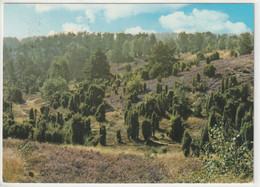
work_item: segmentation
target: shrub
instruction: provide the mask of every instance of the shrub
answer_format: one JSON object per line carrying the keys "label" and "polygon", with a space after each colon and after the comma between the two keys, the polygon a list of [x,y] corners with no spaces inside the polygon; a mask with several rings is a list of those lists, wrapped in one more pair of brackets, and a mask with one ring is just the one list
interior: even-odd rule
{"label": "shrub", "polygon": [[174,141],[180,142],[182,140],[184,129],[182,121],[180,116],[178,114],[177,116],[173,116],[171,119],[170,124],[170,129],[168,131],[168,136]]}
{"label": "shrub", "polygon": [[122,141],[121,132],[119,128],[116,132],[116,142],[120,144],[124,143]]}
{"label": "shrub", "polygon": [[162,84],[158,82],[157,81],[156,88],[156,93],[158,93],[158,94],[162,92]]}
{"label": "shrub", "polygon": [[205,76],[212,77],[215,75],[216,68],[211,64],[206,64],[208,65],[205,65],[203,69],[203,73]]}
{"label": "shrub", "polygon": [[125,122],[128,127],[127,128],[127,133],[128,139],[130,139],[134,140],[138,138],[139,134],[139,126],[138,115],[137,111],[133,110],[135,111],[130,111],[127,113],[126,122]]}
{"label": "shrub", "polygon": [[142,124],[142,133],[145,141],[147,142],[151,136],[152,135],[152,131],[151,124],[147,119],[143,121]]}
{"label": "shrub", "polygon": [[21,89],[15,87],[11,87],[8,89],[8,93],[7,96],[8,94],[8,99],[13,102],[18,103],[23,103],[24,101],[22,97],[22,93]]}
{"label": "shrub", "polygon": [[101,125],[99,133],[100,138],[99,136],[100,144],[103,146],[107,145],[106,144],[106,129],[105,125]]}
{"label": "shrub", "polygon": [[201,133],[200,142],[200,149],[203,150],[205,145],[209,142],[209,137],[208,128],[206,125],[206,128],[203,128]]}
{"label": "shrub", "polygon": [[176,64],[173,66],[172,73],[172,75],[175,76],[177,76],[178,72],[178,68]]}
{"label": "shrub", "polygon": [[189,155],[190,151],[190,147],[192,139],[191,138],[191,137],[187,131],[188,130],[185,130],[183,135],[182,142],[182,149],[184,152],[185,157]]}
{"label": "shrub", "polygon": [[36,140],[40,142],[45,142],[45,135],[47,128],[47,121],[45,119],[41,118],[40,117],[37,121],[36,126],[34,129],[34,133],[33,136],[34,140]]}
{"label": "shrub", "polygon": [[84,143],[84,137],[90,134],[91,130],[90,125],[90,119],[83,118],[80,113],[75,113],[77,114],[73,115],[70,123],[70,132],[71,142],[74,144],[79,144],[83,145]]}
{"label": "shrub", "polygon": [[199,71],[196,75],[196,78],[197,82],[200,82],[201,78]]}
{"label": "shrub", "polygon": [[155,113],[157,112],[153,112],[151,118],[151,124],[153,136],[155,134],[155,130],[158,130],[159,128],[159,118],[157,114]]}
{"label": "shrub", "polygon": [[96,120],[100,122],[106,121],[105,120],[106,113],[105,108],[105,104],[103,103],[99,105],[95,114]]}
{"label": "shrub", "polygon": [[126,72],[131,72],[132,71],[131,66],[130,64],[127,64],[125,70],[126,68]]}

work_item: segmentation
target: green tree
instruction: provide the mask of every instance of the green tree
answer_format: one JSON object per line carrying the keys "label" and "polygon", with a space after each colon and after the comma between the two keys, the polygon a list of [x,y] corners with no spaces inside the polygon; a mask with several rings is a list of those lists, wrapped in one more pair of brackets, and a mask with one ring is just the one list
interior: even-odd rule
{"label": "green tree", "polygon": [[117,129],[116,132],[116,139],[117,143],[122,144],[123,143],[121,135],[121,133],[120,129]]}
{"label": "green tree", "polygon": [[127,133],[128,139],[136,140],[138,138],[139,134],[139,126],[138,115],[137,111],[133,110],[135,111],[129,111],[127,117],[126,117]]}
{"label": "green tree", "polygon": [[177,116],[173,116],[170,121],[170,129],[168,131],[168,136],[174,141],[180,142],[182,140],[184,129],[182,121],[180,116],[178,114]]}
{"label": "green tree", "polygon": [[105,125],[101,125],[99,132],[99,133],[100,138],[99,136],[100,143],[103,147],[104,146],[106,145],[106,126]]}
{"label": "green tree", "polygon": [[110,67],[108,63],[107,58],[104,52],[99,48],[98,47],[92,56],[91,55],[90,62],[91,65],[90,70],[91,74],[91,78],[104,78],[110,75]]}
{"label": "green tree", "polygon": [[82,115],[78,113],[77,113],[72,116],[72,117],[70,125],[70,130],[71,142],[74,144],[79,144],[83,145],[84,143],[84,138],[89,135],[91,131],[90,124],[91,123],[89,118],[82,117]]}
{"label": "green tree", "polygon": [[216,69],[212,64],[208,64],[204,66],[203,70],[203,74],[209,77],[213,77],[215,74]]}
{"label": "green tree", "polygon": [[105,104],[103,103],[99,105],[95,114],[96,120],[100,122],[106,121],[105,120],[106,113],[105,108]]}
{"label": "green tree", "polygon": [[142,123],[142,132],[144,139],[146,142],[149,141],[150,136],[151,138],[152,133],[152,129],[150,121],[146,120],[145,119]]}
{"label": "green tree", "polygon": [[240,54],[241,55],[250,54],[254,49],[253,36],[248,32],[244,33],[243,33],[239,36],[238,45],[238,51]]}
{"label": "green tree", "polygon": [[51,64],[50,71],[50,77],[54,79],[58,77],[60,77],[66,80],[67,82],[69,79],[69,71],[67,62],[65,57],[59,57],[54,60],[55,61]]}
{"label": "green tree", "polygon": [[56,92],[60,92],[61,93],[68,90],[68,85],[65,79],[61,77],[56,77],[58,78],[50,78],[45,81],[42,88],[41,89],[42,96],[47,99],[52,100]]}
{"label": "green tree", "polygon": [[208,128],[206,125],[206,128],[203,128],[201,133],[200,142],[200,149],[204,149],[205,144],[209,142],[209,135]]}
{"label": "green tree", "polygon": [[192,139],[188,132],[186,131],[188,130],[185,130],[183,135],[182,142],[182,149],[184,153],[185,156],[188,156],[190,152],[190,147]]}

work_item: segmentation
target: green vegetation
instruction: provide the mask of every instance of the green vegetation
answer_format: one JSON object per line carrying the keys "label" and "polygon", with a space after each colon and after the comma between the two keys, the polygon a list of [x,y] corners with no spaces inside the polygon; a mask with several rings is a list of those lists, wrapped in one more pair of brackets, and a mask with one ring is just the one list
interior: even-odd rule
{"label": "green vegetation", "polygon": [[[254,51],[252,34],[244,33],[238,36],[230,36],[225,34],[217,35],[209,32],[188,34],[184,32],[179,33],[176,39],[167,37],[164,41],[157,40],[154,34],[141,33],[134,35],[123,33],[80,33],[76,35],[71,33],[39,38],[22,44],[17,41],[17,47],[11,49],[4,45],[3,124],[3,136],[5,140],[9,138],[20,139],[42,145],[48,145],[57,144],[58,149],[64,145],[75,148],[86,149],[93,149],[101,151],[95,154],[105,158],[104,152],[112,151],[112,155],[108,155],[105,164],[98,166],[99,170],[107,169],[112,171],[114,162],[118,166],[116,157],[125,157],[120,154],[127,154],[127,160],[121,163],[122,167],[131,169],[136,158],[141,163],[154,163],[165,170],[165,176],[158,176],[155,172],[150,175],[158,177],[154,181],[179,182],[213,182],[217,179],[227,176],[234,176],[243,181],[253,179],[253,153],[254,149],[253,136],[254,129],[253,120],[254,106],[253,69],[252,51]],[[139,166],[134,165],[145,177],[147,173]],[[83,168],[87,165],[77,165],[75,160],[75,168]],[[176,164],[177,162],[184,163],[182,167]],[[181,176],[178,172],[186,174]],[[33,51],[30,46],[35,46]],[[86,156],[85,160],[91,160]]]}

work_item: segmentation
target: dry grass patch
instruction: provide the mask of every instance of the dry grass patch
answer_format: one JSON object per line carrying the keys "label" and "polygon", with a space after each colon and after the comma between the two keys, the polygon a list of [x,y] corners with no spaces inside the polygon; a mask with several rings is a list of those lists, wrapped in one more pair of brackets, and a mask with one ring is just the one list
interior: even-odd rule
{"label": "dry grass patch", "polygon": [[5,182],[12,183],[17,182],[21,182],[23,181],[22,178],[25,174],[25,171],[23,167],[23,163],[19,156],[13,151],[11,149],[7,148],[5,149],[3,149],[3,181]]}
{"label": "dry grass patch", "polygon": [[158,160],[163,166],[166,170],[172,181],[170,182],[181,183],[186,183],[191,182],[191,177],[194,172],[197,171],[201,170],[202,166],[202,164],[200,160],[196,158],[186,157],[183,156],[185,155],[181,152],[177,152],[175,153],[168,153],[165,155],[163,155],[159,156]]}

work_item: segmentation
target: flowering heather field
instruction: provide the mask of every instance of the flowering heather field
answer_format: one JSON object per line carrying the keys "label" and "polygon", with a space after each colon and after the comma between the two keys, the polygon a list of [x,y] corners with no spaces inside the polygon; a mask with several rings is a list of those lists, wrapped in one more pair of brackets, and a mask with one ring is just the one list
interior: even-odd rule
{"label": "flowering heather field", "polygon": [[168,182],[169,178],[165,172],[163,167],[155,160],[142,156],[126,154],[117,154],[101,153],[93,150],[88,151],[83,149],[49,144],[45,143],[41,144],[36,142],[28,142],[20,140],[13,140],[9,139],[4,141],[4,151],[8,146],[8,149],[12,149],[16,153],[21,156],[24,161],[24,176],[18,182],[30,182],[53,183],[149,183]]}

